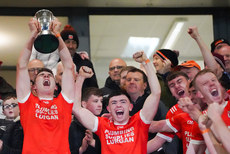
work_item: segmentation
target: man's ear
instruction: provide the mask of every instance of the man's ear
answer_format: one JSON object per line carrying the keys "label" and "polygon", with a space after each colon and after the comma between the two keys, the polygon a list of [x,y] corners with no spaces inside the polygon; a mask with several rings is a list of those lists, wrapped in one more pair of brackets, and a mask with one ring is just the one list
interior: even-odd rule
{"label": "man's ear", "polygon": [[56,84],[55,86],[55,90],[58,90],[58,88]]}
{"label": "man's ear", "polygon": [[132,111],[133,107],[133,104],[131,102],[129,106],[129,111]]}
{"label": "man's ear", "polygon": [[36,84],[32,84],[34,85],[31,85],[31,89],[34,90],[38,89],[37,88]]}
{"label": "man's ear", "polygon": [[87,104],[87,102],[83,101],[82,100],[81,104],[83,108],[86,108]]}
{"label": "man's ear", "polygon": [[110,109],[108,105],[106,108],[109,113],[112,111]]}
{"label": "man's ear", "polygon": [[200,91],[197,91],[196,96],[199,98],[204,98],[204,97]]}
{"label": "man's ear", "polygon": [[145,82],[144,85],[144,89],[148,88],[147,87],[147,82]]}

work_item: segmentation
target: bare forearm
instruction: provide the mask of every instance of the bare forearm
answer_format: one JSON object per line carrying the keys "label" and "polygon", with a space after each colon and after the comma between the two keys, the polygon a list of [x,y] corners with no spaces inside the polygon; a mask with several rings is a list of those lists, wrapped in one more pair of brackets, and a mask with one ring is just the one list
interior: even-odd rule
{"label": "bare forearm", "polygon": [[[217,154],[217,153],[213,144],[209,135],[209,133],[204,133],[203,136],[204,139],[207,147],[210,153],[211,154]],[[201,151],[201,150],[200,150],[197,152]],[[204,153],[205,149],[204,151],[202,151]],[[201,152],[199,153],[203,154]]]}
{"label": "bare forearm", "polygon": [[160,95],[161,91],[161,89],[158,79],[156,75],[156,71],[155,68],[151,62],[146,63],[148,64],[144,64],[144,67],[146,71],[147,75],[150,88],[152,94],[156,95]]}
{"label": "bare forearm", "polygon": [[151,93],[147,98],[145,101],[143,108],[142,107],[143,114],[146,119],[146,120],[151,121],[154,117],[158,109],[159,102],[160,98],[161,90],[160,85],[158,81],[158,79],[155,72],[155,68],[153,67],[152,63],[148,62],[148,63],[144,65],[147,75],[150,88],[151,92]]}
{"label": "bare forearm", "polygon": [[213,134],[214,132],[215,136],[219,136],[218,137],[225,148],[229,153],[230,151],[230,146],[229,148],[230,138],[230,132],[229,130],[223,121],[221,117],[215,117],[215,120],[211,121],[213,122]]}
{"label": "bare forearm", "polygon": [[32,51],[32,49],[34,42],[36,38],[36,33],[32,33],[25,46],[23,50],[20,54],[20,56],[18,60],[18,68],[23,68],[27,67],[27,65],[29,61]]}
{"label": "bare forearm", "polygon": [[81,108],[81,102],[82,88],[83,83],[85,79],[84,77],[78,76],[75,83],[75,98],[74,105],[73,109],[77,108]]}
{"label": "bare forearm", "polygon": [[157,150],[162,147],[162,146],[165,142],[167,140],[164,140],[164,139],[157,136],[155,136],[152,140],[148,141],[147,146],[147,153],[151,153]]}
{"label": "bare forearm", "polygon": [[153,133],[160,132],[172,132],[174,131],[170,129],[166,123],[166,120],[162,120],[158,121],[152,121],[150,127],[149,128],[149,132]]}
{"label": "bare forearm", "polygon": [[211,53],[211,52],[207,46],[202,39],[200,35],[198,35],[195,39],[195,40],[197,43],[199,47],[203,57],[204,61],[208,68],[215,72],[216,73],[220,73],[217,71],[221,71],[219,70],[218,69],[218,65],[213,56]]}

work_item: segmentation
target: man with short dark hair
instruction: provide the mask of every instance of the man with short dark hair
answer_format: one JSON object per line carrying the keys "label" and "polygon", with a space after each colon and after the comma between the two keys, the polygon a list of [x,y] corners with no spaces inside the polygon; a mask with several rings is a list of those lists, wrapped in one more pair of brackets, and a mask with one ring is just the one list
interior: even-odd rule
{"label": "man with short dark hair", "polygon": [[[172,72],[167,76],[166,80],[169,88],[173,96],[178,100],[181,98],[184,98],[189,96],[189,82],[190,84],[189,78],[184,72],[176,71],[177,72]],[[164,133],[158,133],[155,138],[154,138],[150,141],[155,144],[152,144],[152,151],[154,151],[160,148],[166,141],[171,142],[173,138],[175,135],[175,133],[167,133],[162,132]],[[176,104],[167,112],[166,119],[170,119],[179,114],[184,112],[178,107],[178,104]],[[179,146],[179,151],[176,152],[180,153],[182,152],[180,147]],[[179,135],[178,137],[180,138],[181,136]]]}
{"label": "man with short dark hair", "polygon": [[30,37],[19,57],[17,65],[16,88],[17,96],[19,104],[20,112],[20,118],[24,133],[23,149],[22,153],[31,153],[35,154],[48,153],[59,153],[61,154],[66,153],[70,153],[68,140],[69,128],[71,122],[72,110],[74,95],[74,78],[73,71],[74,67],[72,59],[68,50],[59,34],[61,25],[57,18],[52,21],[50,27],[51,31],[56,35],[59,42],[59,52],[64,68],[62,79],[62,91],[57,98],[53,98],[54,92],[56,86],[54,76],[51,70],[43,68],[38,73],[35,79],[34,87],[37,93],[37,96],[35,96],[31,93],[29,73],[28,72],[28,64],[32,49],[33,44],[39,32],[39,23],[35,18],[31,18],[29,22],[29,26],[31,33]]}
{"label": "man with short dark hair", "polygon": [[101,142],[102,154],[113,153],[122,153],[131,154],[135,153],[142,154],[147,152],[147,146],[148,134],[149,122],[153,119],[155,115],[157,110],[160,97],[160,86],[154,70],[153,66],[150,61],[143,52],[136,52],[133,56],[136,61],[140,63],[144,63],[144,66],[146,70],[151,91],[151,93],[146,100],[142,109],[137,113],[133,116],[129,117],[129,113],[132,109],[132,105],[128,97],[124,93],[120,92],[115,92],[110,95],[109,100],[109,104],[107,107],[108,111],[111,113],[112,119],[110,120],[106,118],[100,117],[95,116],[87,110],[81,107],[79,101],[80,103],[79,95],[81,95],[81,90],[78,86],[76,90],[75,103],[73,109],[73,113],[82,124],[87,128],[91,130],[96,133],[99,137]]}

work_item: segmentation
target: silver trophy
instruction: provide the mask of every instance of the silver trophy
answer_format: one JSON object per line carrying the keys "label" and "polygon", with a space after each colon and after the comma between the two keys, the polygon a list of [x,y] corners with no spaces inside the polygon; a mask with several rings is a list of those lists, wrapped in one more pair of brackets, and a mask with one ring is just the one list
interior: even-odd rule
{"label": "silver trophy", "polygon": [[43,9],[36,12],[35,16],[40,24],[41,28],[40,30],[41,30],[40,34],[39,34],[34,43],[34,46],[37,51],[43,53],[50,53],[54,51],[58,48],[59,44],[59,42],[57,38],[51,33],[50,29],[50,25],[52,21],[54,18],[53,13],[51,11],[44,9]]}

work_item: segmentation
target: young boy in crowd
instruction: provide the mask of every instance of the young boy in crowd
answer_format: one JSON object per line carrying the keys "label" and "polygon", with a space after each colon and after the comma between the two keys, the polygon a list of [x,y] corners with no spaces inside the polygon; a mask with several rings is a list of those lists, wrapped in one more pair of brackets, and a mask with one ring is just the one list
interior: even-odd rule
{"label": "young boy in crowd", "polygon": [[19,109],[17,100],[16,96],[12,95],[8,96],[3,100],[2,108],[4,116],[5,114],[5,119],[0,119],[0,138],[1,138],[3,134],[6,130],[9,125],[13,123],[15,119],[19,116]]}
{"label": "young boy in crowd", "polygon": [[[80,152],[78,153],[82,154],[81,153],[87,154],[96,153],[100,154],[100,141],[98,137],[93,133],[89,130],[87,130],[75,117],[71,124],[69,134],[70,132],[69,136],[70,150],[72,154]],[[95,116],[100,116],[102,109],[102,92],[97,88],[93,87],[89,87],[84,89],[82,96],[82,101],[81,103],[83,108],[85,108],[92,112]],[[83,70],[86,66],[83,66],[79,71],[78,79],[84,72],[83,71]]]}

